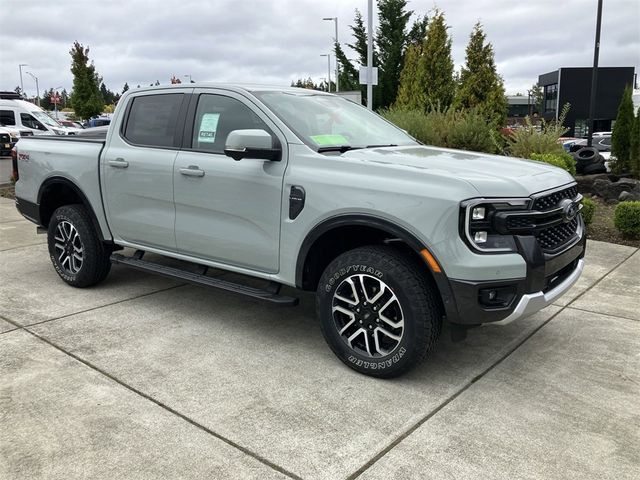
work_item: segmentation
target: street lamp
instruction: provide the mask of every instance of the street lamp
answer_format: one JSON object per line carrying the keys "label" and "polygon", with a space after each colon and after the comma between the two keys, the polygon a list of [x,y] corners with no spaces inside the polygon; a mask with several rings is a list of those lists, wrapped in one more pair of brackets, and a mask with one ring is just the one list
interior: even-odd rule
{"label": "street lamp", "polygon": [[29,75],[35,80],[37,92],[37,105],[40,106],[39,88],[38,79],[35,75],[30,72],[24,72]]}
{"label": "street lamp", "polygon": [[331,69],[330,54],[322,54],[319,56],[323,57],[327,57],[328,64],[328,84],[327,91],[330,92],[331,90],[331,84],[330,86],[331,81],[331,77],[330,73]]}
{"label": "street lamp", "polygon": [[21,91],[21,95],[24,95],[23,79],[22,74],[22,67],[24,66],[28,66],[28,64],[19,64],[20,77]]}
{"label": "street lamp", "polygon": [[[323,21],[334,21],[335,25],[335,32],[334,45],[338,45],[338,17],[325,17],[324,16]],[[336,92],[339,92],[339,63],[336,54]]]}

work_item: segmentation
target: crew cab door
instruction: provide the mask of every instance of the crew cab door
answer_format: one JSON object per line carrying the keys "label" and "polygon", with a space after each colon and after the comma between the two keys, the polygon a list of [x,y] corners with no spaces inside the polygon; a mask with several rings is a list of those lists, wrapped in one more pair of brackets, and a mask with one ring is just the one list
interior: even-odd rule
{"label": "crew cab door", "polygon": [[118,130],[110,133],[101,161],[104,206],[112,233],[117,241],[135,246],[147,246],[172,251],[176,250],[174,229],[175,217],[173,179],[174,162],[178,153],[189,95],[187,90],[183,91],[172,89],[165,91],[143,91],[130,97],[121,121],[116,122]]}
{"label": "crew cab door", "polygon": [[196,89],[192,98],[187,116],[183,147],[175,161],[174,176],[176,219],[175,225],[177,248],[180,253],[208,260],[265,272],[278,272],[283,177],[287,162],[287,153],[284,147],[281,162],[246,158],[237,162],[224,154],[225,139],[231,131],[239,129],[262,129],[279,138],[282,145],[287,146],[283,135],[262,111],[242,95],[222,90]]}

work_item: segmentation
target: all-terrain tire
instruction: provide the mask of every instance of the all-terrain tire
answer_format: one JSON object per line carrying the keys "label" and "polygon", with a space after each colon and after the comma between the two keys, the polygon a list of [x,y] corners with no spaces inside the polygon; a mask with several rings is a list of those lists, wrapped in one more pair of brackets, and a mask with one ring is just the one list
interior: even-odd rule
{"label": "all-terrain tire", "polygon": [[[419,262],[407,254],[388,246],[367,246],[345,252],[330,263],[322,275],[317,289],[316,308],[324,337],[336,356],[352,369],[371,376],[386,378],[398,376],[419,364],[434,347],[441,331],[443,313],[436,287],[427,278]],[[381,297],[373,302],[367,300],[374,300],[377,294]]]}
{"label": "all-terrain tire", "polygon": [[54,211],[48,226],[48,248],[51,260],[58,275],[68,284],[80,288],[92,286],[104,280],[110,271],[111,265],[109,258],[112,250],[100,240],[86,208],[79,204],[73,204],[60,207]]}

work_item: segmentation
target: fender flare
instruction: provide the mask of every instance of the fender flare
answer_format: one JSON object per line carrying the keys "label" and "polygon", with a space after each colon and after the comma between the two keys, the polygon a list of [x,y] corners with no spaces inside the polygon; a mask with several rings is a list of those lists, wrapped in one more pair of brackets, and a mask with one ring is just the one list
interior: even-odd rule
{"label": "fender flare", "polygon": [[[347,226],[363,226],[376,228],[402,240],[408,245],[419,255],[422,249],[426,249],[437,259],[430,248],[417,238],[416,236],[389,220],[371,215],[365,214],[345,214],[328,218],[314,226],[309,232],[302,243],[297,258],[295,274],[296,284],[299,289],[302,285],[302,281],[305,263],[309,252],[313,244],[324,234],[336,228]],[[432,274],[434,273],[425,260],[425,262]]]}
{"label": "fender flare", "polygon": [[93,207],[84,193],[75,183],[67,178],[59,176],[54,176],[46,179],[40,186],[37,196],[37,201],[39,212],[41,209],[41,200],[46,189],[54,185],[63,185],[71,189],[81,200],[88,212],[93,225],[98,235],[99,239],[103,242],[110,242],[112,239],[105,239],[101,228]]}

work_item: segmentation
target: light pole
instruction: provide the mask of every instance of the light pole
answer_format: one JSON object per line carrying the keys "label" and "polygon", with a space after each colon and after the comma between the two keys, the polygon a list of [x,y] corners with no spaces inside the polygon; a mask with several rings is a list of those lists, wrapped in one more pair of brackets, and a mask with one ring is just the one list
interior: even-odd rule
{"label": "light pole", "polygon": [[22,72],[22,67],[24,66],[28,66],[28,64],[19,64],[20,79],[21,95],[24,95],[23,79]]}
{"label": "light pole", "polygon": [[598,2],[597,10],[596,29],[592,75],[589,110],[587,146],[592,148],[592,142],[595,106],[596,100],[598,69],[601,25],[602,11],[603,2],[600,0]]}
{"label": "light pole", "polygon": [[40,106],[39,88],[38,79],[35,75],[30,72],[24,72],[29,75],[35,80],[37,92],[37,105]]}
{"label": "light pole", "polygon": [[[338,40],[338,17],[324,17],[323,20],[325,21],[329,21],[333,20],[335,24],[335,31],[334,46],[335,46],[339,45]],[[336,92],[339,92],[339,75],[340,71],[339,68],[339,64],[337,56],[337,52],[336,54],[336,59],[335,57],[336,65]]]}
{"label": "light pole", "polygon": [[331,87],[330,82],[331,84],[331,79],[330,70],[331,72],[330,54],[322,54],[319,56],[323,57],[327,56],[328,66],[328,82],[327,91],[330,92],[331,92]]}
{"label": "light pole", "polygon": [[189,83],[195,83],[192,81],[192,77],[191,74],[186,74],[184,75],[185,79],[187,76],[189,79]]}
{"label": "light pole", "polygon": [[[58,112],[57,105],[57,101],[55,101],[54,104],[54,109],[56,121],[58,118]],[[63,87],[61,86],[54,88],[55,93],[55,97],[57,100],[58,96],[58,89]]]}
{"label": "light pole", "polygon": [[367,36],[367,108],[372,111],[372,84],[373,80],[372,76],[373,50],[373,39],[372,35],[373,21],[373,0],[368,0]]}

